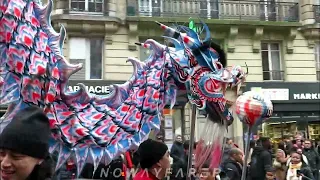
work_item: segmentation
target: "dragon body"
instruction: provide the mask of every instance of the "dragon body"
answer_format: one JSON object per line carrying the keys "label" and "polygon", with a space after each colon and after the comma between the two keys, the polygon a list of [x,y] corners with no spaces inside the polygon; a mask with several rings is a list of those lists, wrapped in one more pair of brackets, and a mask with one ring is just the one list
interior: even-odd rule
{"label": "dragon body", "polygon": [[[51,26],[50,15],[52,8],[52,0],[44,7],[32,0],[1,0],[0,6],[0,103],[8,105],[7,111],[0,122],[3,127],[9,123],[16,112],[31,105],[41,106],[49,117],[52,134],[50,142],[50,152],[57,150],[59,154],[57,165],[58,170],[72,154],[75,154],[79,175],[86,161],[93,161],[95,169],[101,163],[107,164],[120,154],[132,149],[136,149],[142,141],[146,139],[151,130],[159,130],[162,110],[167,105],[174,105],[178,87],[185,84],[190,102],[196,105],[199,109],[208,111],[212,123],[217,125],[213,129],[225,124],[231,124],[233,118],[227,107],[227,101],[223,95],[228,86],[237,86],[243,82],[245,75],[239,66],[226,70],[219,61],[219,53],[207,45],[210,41],[208,26],[202,24],[207,31],[207,38],[201,42],[197,33],[190,29],[181,26],[183,33],[159,23],[160,27],[166,31],[168,41],[173,43],[175,47],[169,47],[150,39],[138,45],[152,49],[152,53],[148,59],[142,62],[134,58],[128,58],[128,62],[132,62],[134,69],[132,77],[124,84],[116,84],[111,87],[111,95],[100,96],[87,92],[84,84],[79,84],[80,90],[73,92],[68,90],[68,78],[82,68],[82,64],[72,65],[63,57],[62,48],[66,32],[63,26],[57,34]],[[219,138],[225,134],[218,134]]]}

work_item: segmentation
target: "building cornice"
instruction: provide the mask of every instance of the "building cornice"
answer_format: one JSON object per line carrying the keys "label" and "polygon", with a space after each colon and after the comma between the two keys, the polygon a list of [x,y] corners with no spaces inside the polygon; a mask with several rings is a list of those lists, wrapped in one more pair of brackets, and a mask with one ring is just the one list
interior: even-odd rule
{"label": "building cornice", "polygon": [[299,31],[303,34],[303,36],[307,39],[309,48],[314,48],[316,41],[319,41],[320,37],[320,23],[315,23],[311,25],[306,25],[300,28],[299,27]]}
{"label": "building cornice", "polygon": [[123,22],[121,19],[114,17],[105,16],[85,15],[79,15],[61,14],[57,14],[52,16],[52,20],[54,28],[58,29],[59,28],[59,24],[64,24],[68,31],[68,34],[75,35],[103,35],[107,33],[113,33],[117,31]]}

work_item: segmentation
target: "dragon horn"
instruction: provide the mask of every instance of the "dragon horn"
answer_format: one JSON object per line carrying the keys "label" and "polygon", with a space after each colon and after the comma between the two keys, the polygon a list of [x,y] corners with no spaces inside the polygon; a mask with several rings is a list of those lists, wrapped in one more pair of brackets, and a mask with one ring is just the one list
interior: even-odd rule
{"label": "dragon horn", "polygon": [[150,49],[151,48],[150,44],[148,44],[137,42],[138,43],[134,43],[137,45],[143,47],[147,49]]}
{"label": "dragon horn", "polygon": [[203,27],[206,32],[206,36],[204,42],[209,42],[211,39],[211,35],[208,25],[206,24],[200,19],[201,24],[202,22]]}
{"label": "dragon horn", "polygon": [[178,39],[180,36],[184,42],[185,43],[191,46],[194,44],[195,40],[192,38],[183,33],[181,33],[172,28],[165,25],[157,21],[155,21],[161,28],[162,29],[169,32],[169,37],[174,37],[172,38]]}

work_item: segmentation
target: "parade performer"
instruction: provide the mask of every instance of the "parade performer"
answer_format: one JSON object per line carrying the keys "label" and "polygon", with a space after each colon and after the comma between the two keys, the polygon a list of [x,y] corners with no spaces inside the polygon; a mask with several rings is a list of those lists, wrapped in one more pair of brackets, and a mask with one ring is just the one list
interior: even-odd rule
{"label": "parade performer", "polygon": [[[207,25],[202,24],[206,34],[206,38],[201,40],[198,33],[187,27],[179,26],[175,29],[159,23],[160,27],[166,31],[167,40],[175,46],[169,47],[150,39],[143,43],[136,43],[152,50],[150,57],[144,63],[132,57],[127,60],[132,63],[134,68],[132,77],[125,83],[120,85],[112,85],[110,95],[100,96],[89,93],[83,84],[79,84],[80,90],[74,92],[68,91],[68,78],[82,68],[82,64],[72,65],[62,55],[65,32],[65,28],[61,28],[60,33],[56,33],[51,26],[50,17],[52,6],[52,0],[44,7],[40,5],[34,0],[1,0],[0,5],[0,77],[1,85],[0,103],[8,105],[7,113],[2,117],[1,126],[7,126],[16,112],[29,106],[34,105],[41,107],[49,118],[51,131],[50,152],[57,150],[59,153],[56,170],[60,168],[72,154],[76,156],[78,176],[86,161],[93,161],[95,169],[101,163],[107,164],[121,154],[129,150],[136,149],[148,136],[151,130],[159,130],[162,111],[166,105],[174,105],[178,88],[182,86],[187,88],[189,101],[201,110],[206,110],[209,115],[210,129],[206,129],[207,135],[203,137],[198,152],[204,152],[196,166],[201,166],[205,157],[214,157],[211,152],[219,153],[226,128],[232,121],[232,116],[228,109],[227,101],[224,95],[227,87],[239,87],[244,81],[246,75],[238,65],[228,70],[224,66],[226,61],[222,49],[217,45],[211,43],[210,31]],[[212,163],[215,167],[219,160],[213,158]]]}

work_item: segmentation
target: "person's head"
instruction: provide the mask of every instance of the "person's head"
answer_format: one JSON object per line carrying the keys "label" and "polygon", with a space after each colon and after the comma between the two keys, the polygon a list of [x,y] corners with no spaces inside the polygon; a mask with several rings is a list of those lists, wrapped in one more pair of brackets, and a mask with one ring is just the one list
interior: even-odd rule
{"label": "person's head", "polygon": [[170,168],[170,163],[168,147],[164,143],[155,141],[151,139],[149,139],[145,141],[139,146],[138,152],[140,156],[140,165],[142,169],[146,169],[151,170],[149,171],[156,170],[155,171],[159,177],[157,177],[161,179],[166,176],[167,169]]}
{"label": "person's head", "polygon": [[[188,140],[186,140],[183,144],[185,154],[188,154],[190,145],[190,141]],[[193,147],[193,152],[195,152],[196,146],[196,142],[194,142]]]}
{"label": "person's head", "polygon": [[299,147],[301,147],[303,143],[303,140],[297,139],[296,141],[296,145]]}
{"label": "person's head", "polygon": [[6,127],[0,135],[0,158],[1,178],[7,180],[16,180],[35,179],[39,179],[40,173],[44,173],[40,166],[44,165],[45,167],[49,166],[46,160],[50,160],[48,151],[49,147],[50,129],[49,120],[40,108],[31,106],[20,111],[15,115],[10,123]]}
{"label": "person's head", "polygon": [[237,162],[242,163],[243,159],[243,154],[241,150],[237,148],[233,148],[229,151],[228,155],[229,153],[229,157]]}
{"label": "person's head", "polygon": [[182,143],[183,141],[182,136],[181,135],[177,135],[175,139],[176,142]]}
{"label": "person's head", "polygon": [[312,147],[312,141],[310,140],[305,140],[304,143],[304,148],[307,149],[313,148]]}
{"label": "person's head", "polygon": [[285,142],[281,141],[278,143],[278,149],[286,150],[285,149],[286,147]]}
{"label": "person's head", "polygon": [[281,158],[285,158],[285,153],[282,149],[278,149],[276,154],[276,158],[280,159]]}
{"label": "person's head", "polygon": [[228,145],[232,145],[233,144],[233,140],[229,138],[226,139],[226,144]]}
{"label": "person's head", "polygon": [[302,133],[298,132],[295,136],[295,140],[303,140],[303,136]]}
{"label": "person's head", "polygon": [[301,148],[297,148],[297,153],[302,154],[303,152]]}
{"label": "person's head", "polygon": [[290,137],[286,135],[283,136],[283,141],[285,142],[289,141]]}
{"label": "person's head", "polygon": [[160,142],[164,142],[164,138],[162,134],[158,134],[156,137],[156,141]]}
{"label": "person's head", "polygon": [[266,137],[260,137],[259,141],[261,144],[263,148],[267,149],[271,149],[271,143],[270,138]]}
{"label": "person's head", "polygon": [[216,170],[210,170],[209,168],[205,167],[206,168],[201,168],[199,174],[199,179],[202,180],[213,180],[217,179],[215,177],[218,173],[214,171]]}
{"label": "person's head", "polygon": [[291,151],[291,163],[293,164],[297,164],[301,163],[302,159],[302,154],[301,154],[297,152],[293,151],[292,153]]}

